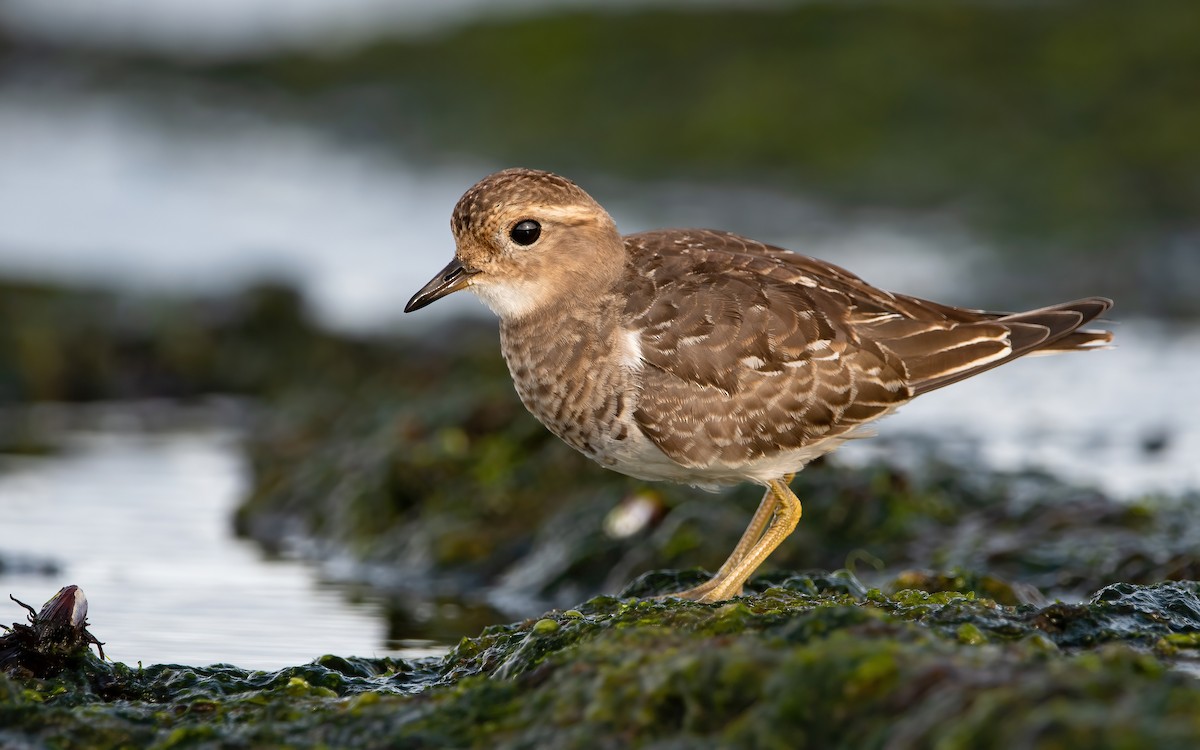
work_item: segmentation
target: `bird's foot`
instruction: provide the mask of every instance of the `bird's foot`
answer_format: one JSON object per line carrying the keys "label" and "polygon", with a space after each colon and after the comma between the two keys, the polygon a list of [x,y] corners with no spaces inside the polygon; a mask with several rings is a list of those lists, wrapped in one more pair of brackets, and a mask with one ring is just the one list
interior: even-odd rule
{"label": "bird's foot", "polygon": [[704,603],[711,603],[723,601],[741,595],[743,588],[741,584],[733,585],[733,581],[717,576],[702,584],[682,591],[659,595],[652,598],[657,599],[677,598]]}

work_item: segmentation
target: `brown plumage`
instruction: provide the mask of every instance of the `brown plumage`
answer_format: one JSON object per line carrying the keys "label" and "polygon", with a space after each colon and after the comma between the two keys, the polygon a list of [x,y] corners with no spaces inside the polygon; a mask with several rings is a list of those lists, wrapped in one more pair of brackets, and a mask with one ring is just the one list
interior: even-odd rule
{"label": "brown plumage", "polygon": [[554,434],[601,464],[636,477],[708,486],[752,481],[768,487],[762,503],[739,545],[712,581],[679,595],[711,602],[739,594],[746,579],[794,528],[801,506],[786,482],[809,461],[836,448],[856,430],[915,397],[1028,354],[1097,348],[1112,340],[1110,331],[1081,329],[1109,309],[1111,300],[1095,297],[1021,313],[998,313],[958,308],[878,289],[835,265],[725,232],[709,230],[660,230],[621,237],[609,215],[590,196],[565,178],[536,170],[511,169],[487,177],[464,194],[453,214],[456,259],[412,298],[405,310],[410,312],[460,288],[472,288],[501,318],[501,346],[522,401]]}

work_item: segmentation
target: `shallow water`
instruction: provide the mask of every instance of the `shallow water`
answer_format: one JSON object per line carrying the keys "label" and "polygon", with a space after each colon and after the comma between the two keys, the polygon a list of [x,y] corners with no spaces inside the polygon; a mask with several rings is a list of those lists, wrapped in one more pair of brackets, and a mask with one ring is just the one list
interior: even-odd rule
{"label": "shallow water", "polygon": [[[12,594],[36,609],[63,585],[78,584],[89,598],[91,631],[108,644],[105,653],[116,661],[202,665],[225,661],[246,668],[270,669],[303,663],[323,654],[424,656],[444,651],[434,644],[388,645],[382,604],[367,598],[349,602],[345,590],[316,581],[312,568],[296,562],[266,559],[256,544],[232,538],[231,513],[245,488],[246,476],[234,434],[226,430],[176,434],[96,433],[74,436],[67,454],[53,458],[8,460],[0,477],[0,506],[5,520],[0,529],[0,557],[24,559],[32,565],[0,575],[0,594]],[[24,621],[24,612],[14,604],[0,605],[0,622]],[[59,569],[52,575],[38,569],[37,561],[51,561]]]}

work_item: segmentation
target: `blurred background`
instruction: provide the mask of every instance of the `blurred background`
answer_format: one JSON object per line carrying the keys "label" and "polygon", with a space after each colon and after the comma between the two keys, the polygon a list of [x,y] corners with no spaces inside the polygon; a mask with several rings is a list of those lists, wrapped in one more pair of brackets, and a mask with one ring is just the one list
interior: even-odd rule
{"label": "blurred background", "polygon": [[1089,355],[1023,361],[916,402],[880,426],[880,439],[847,446],[834,461],[841,468],[900,462],[914,438],[971,471],[1035,470],[1130,501],[1200,488],[1200,328],[1200,7],[1190,0],[1017,2],[553,2],[534,0],[155,0],[0,1],[0,590],[36,605],[70,582],[90,596],[94,628],[116,660],[282,666],[325,654],[432,654],[480,627],[620,587],[640,571],[669,565],[720,564],[725,542],[683,544],[663,530],[688,502],[688,490],[649,487],[600,471],[552,442],[515,401],[486,309],[465,294],[401,319],[402,305],[454,252],[447,222],[457,196],[486,173],[515,164],[564,172],[605,204],[625,232],[672,225],[725,228],[832,261],[885,288],[975,307],[1022,309],[1098,293],[1115,298],[1116,349]]}

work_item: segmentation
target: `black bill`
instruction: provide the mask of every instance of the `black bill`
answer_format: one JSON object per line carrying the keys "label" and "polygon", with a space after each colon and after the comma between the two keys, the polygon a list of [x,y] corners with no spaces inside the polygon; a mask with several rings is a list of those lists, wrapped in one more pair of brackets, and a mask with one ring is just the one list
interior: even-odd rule
{"label": "black bill", "polygon": [[411,298],[404,309],[406,313],[414,311],[426,306],[435,301],[467,286],[470,274],[475,273],[465,268],[457,258],[453,260]]}

